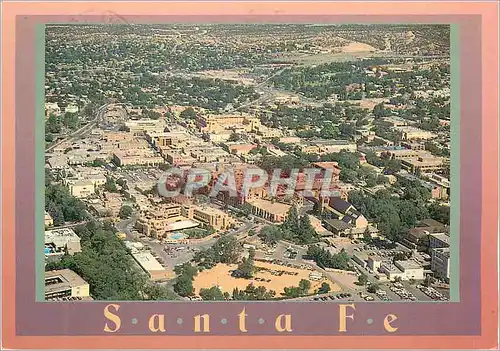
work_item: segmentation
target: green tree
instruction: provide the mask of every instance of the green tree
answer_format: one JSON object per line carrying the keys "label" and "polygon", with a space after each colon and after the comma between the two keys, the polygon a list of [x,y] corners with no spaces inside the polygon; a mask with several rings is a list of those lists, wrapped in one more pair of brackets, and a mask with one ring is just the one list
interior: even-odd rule
{"label": "green tree", "polygon": [[328,293],[331,289],[330,285],[327,283],[325,282],[324,281],[318,290],[317,293],[319,294],[323,294]]}
{"label": "green tree", "polygon": [[196,112],[192,107],[188,107],[180,113],[179,117],[184,120],[195,119],[197,118],[197,114]]}
{"label": "green tree", "polygon": [[305,279],[301,279],[299,282],[299,287],[301,296],[302,295],[307,295],[311,286],[311,282]]}
{"label": "green tree", "polygon": [[[148,293],[153,294],[147,285],[148,280],[144,273],[136,268],[135,263],[130,255],[128,250],[120,239],[106,226],[98,222],[92,221],[74,228],[75,232],[81,239],[82,252],[77,253],[72,256],[68,255],[63,256],[57,268],[67,268],[72,270],[89,283],[91,296],[97,300],[138,300],[149,299]],[[48,265],[46,269],[56,268],[53,265]],[[161,298],[158,294],[155,298]]]}
{"label": "green tree", "polygon": [[376,284],[371,284],[367,289],[368,292],[371,293],[375,293],[379,290],[379,286]]}
{"label": "green tree", "polygon": [[368,174],[365,180],[366,184],[367,187],[371,188],[377,185],[377,179],[376,175],[374,175],[370,173],[371,174]]}
{"label": "green tree", "polygon": [[118,190],[116,186],[116,184],[113,178],[109,177],[108,176],[106,182],[104,186],[104,190],[110,192],[118,192]]}
{"label": "green tree", "polygon": [[185,297],[190,296],[192,296],[194,291],[193,283],[193,279],[192,277],[187,275],[188,274],[183,274],[179,276],[178,276],[176,281],[174,285],[174,291],[181,296]]}
{"label": "green tree", "polygon": [[130,206],[126,205],[125,205],[121,207],[119,213],[119,217],[122,219],[126,219],[130,218],[133,212],[133,210]]}
{"label": "green tree", "polygon": [[305,215],[300,218],[299,223],[299,229],[297,233],[297,238],[299,243],[306,244],[308,244],[314,241],[316,236],[317,235],[315,230],[311,223],[308,215]]}
{"label": "green tree", "polygon": [[105,160],[98,158],[94,160],[93,159],[92,166],[95,167],[101,167],[106,165],[106,164]]}
{"label": "green tree", "polygon": [[282,225],[282,227],[286,230],[290,231],[292,233],[298,233],[300,228],[299,217],[298,213],[297,208],[294,204],[290,209],[287,217]]}
{"label": "green tree", "polygon": [[273,245],[277,243],[283,238],[282,233],[278,227],[276,226],[265,226],[260,230],[259,234],[259,238],[269,245]]}
{"label": "green tree", "polygon": [[358,277],[357,285],[358,283],[358,285],[362,285],[362,286],[366,285],[368,281],[368,277],[364,274],[360,274]]}
{"label": "green tree", "polygon": [[217,300],[215,301],[225,300],[224,295],[220,289],[219,287],[215,286],[214,287],[208,288],[202,288],[199,293],[200,297],[204,300],[212,301]]}
{"label": "green tree", "polygon": [[175,295],[165,287],[157,283],[147,283],[143,289],[143,293],[147,299],[148,300],[173,300],[175,299]]}
{"label": "green tree", "polygon": [[52,114],[51,114],[47,120],[45,130],[46,128],[46,133],[57,134],[61,132],[62,126],[59,118],[56,116]]}
{"label": "green tree", "polygon": [[255,250],[251,248],[250,250],[249,248],[249,256],[248,258],[244,258],[240,264],[238,266],[237,271],[237,275],[244,278],[250,278],[253,276],[255,268],[254,264]]}
{"label": "green tree", "polygon": [[236,133],[232,133],[228,139],[229,142],[236,142],[240,140],[241,139],[240,135]]}
{"label": "green tree", "polygon": [[196,276],[198,272],[197,268],[188,262],[174,267],[174,271],[176,274],[177,275],[186,275],[191,277],[195,277]]}
{"label": "green tree", "polygon": [[118,185],[123,188],[124,186],[125,188],[127,183],[126,179],[122,178],[121,178],[117,180],[116,183]]}

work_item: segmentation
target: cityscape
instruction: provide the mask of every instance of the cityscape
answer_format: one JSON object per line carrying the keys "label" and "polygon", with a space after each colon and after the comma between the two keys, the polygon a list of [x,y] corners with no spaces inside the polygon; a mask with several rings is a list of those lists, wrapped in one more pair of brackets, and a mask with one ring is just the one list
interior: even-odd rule
{"label": "cityscape", "polygon": [[450,297],[450,235],[450,205],[450,27],[446,25],[181,24],[71,24],[45,26],[45,300],[50,301],[127,300],[190,301],[290,301],[319,302],[360,301],[447,301]]}

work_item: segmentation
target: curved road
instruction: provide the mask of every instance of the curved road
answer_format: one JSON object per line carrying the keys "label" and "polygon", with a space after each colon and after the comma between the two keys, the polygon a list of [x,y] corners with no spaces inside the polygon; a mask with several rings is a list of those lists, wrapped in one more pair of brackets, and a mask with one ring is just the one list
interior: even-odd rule
{"label": "curved road", "polygon": [[74,138],[79,137],[89,132],[97,123],[102,117],[102,115],[108,107],[113,104],[106,104],[99,107],[96,111],[96,116],[93,120],[89,121],[86,125],[75,131],[68,136],[61,140],[53,144],[46,148],[45,152],[49,152],[58,146],[69,140]]}

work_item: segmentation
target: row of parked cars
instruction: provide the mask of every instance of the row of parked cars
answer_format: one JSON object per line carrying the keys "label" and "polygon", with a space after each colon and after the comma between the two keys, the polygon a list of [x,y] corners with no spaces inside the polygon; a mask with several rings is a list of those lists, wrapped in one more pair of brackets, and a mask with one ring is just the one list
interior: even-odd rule
{"label": "row of parked cars", "polygon": [[339,300],[347,298],[350,298],[352,295],[349,293],[340,293],[340,294],[324,296],[320,297],[315,297],[311,300],[316,301],[328,301]]}
{"label": "row of parked cars", "polygon": [[421,291],[432,299],[435,300],[446,301],[449,299],[441,293],[435,289],[431,287],[427,287],[423,285],[418,285],[417,288],[419,288]]}
{"label": "row of parked cars", "polygon": [[404,288],[402,284],[398,283],[394,283],[390,288],[391,291],[398,295],[401,299],[405,300],[416,301],[417,299],[413,294]]}

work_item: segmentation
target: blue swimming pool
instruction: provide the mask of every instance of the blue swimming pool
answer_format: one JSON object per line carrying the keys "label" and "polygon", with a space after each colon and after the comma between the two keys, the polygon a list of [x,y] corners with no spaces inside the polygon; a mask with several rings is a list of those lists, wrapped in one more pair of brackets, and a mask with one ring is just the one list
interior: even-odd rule
{"label": "blue swimming pool", "polygon": [[178,232],[174,232],[176,233],[172,233],[168,235],[168,238],[171,239],[175,240],[179,240],[183,239],[187,237],[185,234]]}

